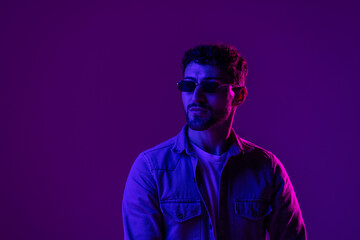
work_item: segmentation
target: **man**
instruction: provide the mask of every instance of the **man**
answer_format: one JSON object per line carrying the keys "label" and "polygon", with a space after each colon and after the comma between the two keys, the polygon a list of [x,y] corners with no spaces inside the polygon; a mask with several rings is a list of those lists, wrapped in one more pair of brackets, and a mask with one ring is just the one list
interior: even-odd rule
{"label": "man", "polygon": [[289,178],[282,164],[273,154],[237,136],[232,128],[233,119],[237,107],[243,103],[247,95],[247,90],[244,84],[247,73],[247,63],[234,47],[222,44],[201,45],[187,51],[182,59],[183,75],[184,79],[177,84],[181,92],[187,123],[178,135],[159,145],[140,154],[132,166],[125,188],[123,200],[123,216],[125,239],[202,239],[238,239],[255,240],[266,239],[267,234],[271,240],[292,239],[306,239],[306,232],[299,205]]}

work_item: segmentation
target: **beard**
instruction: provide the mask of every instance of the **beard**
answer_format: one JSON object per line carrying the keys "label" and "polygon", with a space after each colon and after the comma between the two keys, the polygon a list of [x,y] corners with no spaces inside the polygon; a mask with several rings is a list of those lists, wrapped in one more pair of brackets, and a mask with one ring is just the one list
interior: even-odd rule
{"label": "beard", "polygon": [[[226,111],[214,112],[212,108],[211,107],[206,105],[193,103],[194,104],[190,104],[187,108],[186,115],[186,120],[188,124],[188,125],[192,130],[201,131],[206,130],[223,122],[228,117],[226,113]],[[189,109],[192,107],[200,107],[204,108],[208,110],[206,115],[199,114],[192,114]]]}
{"label": "beard", "polygon": [[217,123],[217,122],[212,115],[209,116],[205,118],[204,117],[195,115],[190,120],[189,113],[187,110],[186,115],[186,119],[189,127],[193,130],[200,131],[209,129],[209,128]]}

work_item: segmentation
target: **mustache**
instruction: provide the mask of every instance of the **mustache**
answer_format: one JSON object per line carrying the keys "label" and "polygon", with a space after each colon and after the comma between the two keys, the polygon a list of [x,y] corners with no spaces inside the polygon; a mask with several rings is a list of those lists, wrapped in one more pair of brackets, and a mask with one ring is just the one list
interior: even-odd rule
{"label": "mustache", "polygon": [[193,104],[189,104],[187,107],[188,112],[190,108],[193,107],[199,107],[204,108],[210,110],[211,110],[211,107],[208,106],[204,104],[200,103],[191,103]]}

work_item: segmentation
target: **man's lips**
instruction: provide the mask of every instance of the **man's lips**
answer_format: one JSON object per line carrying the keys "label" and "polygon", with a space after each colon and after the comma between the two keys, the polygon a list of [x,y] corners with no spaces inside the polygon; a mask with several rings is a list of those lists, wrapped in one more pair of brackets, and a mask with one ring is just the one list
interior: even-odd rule
{"label": "man's lips", "polygon": [[207,112],[208,110],[208,109],[200,107],[192,107],[188,110],[190,111],[197,112]]}

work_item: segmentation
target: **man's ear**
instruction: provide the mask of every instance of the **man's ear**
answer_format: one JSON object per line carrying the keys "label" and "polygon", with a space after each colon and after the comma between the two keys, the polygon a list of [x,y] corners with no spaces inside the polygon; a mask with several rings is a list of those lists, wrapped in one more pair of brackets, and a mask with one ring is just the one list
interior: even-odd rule
{"label": "man's ear", "polygon": [[235,96],[233,101],[233,105],[235,106],[239,106],[240,105],[245,101],[247,94],[247,89],[244,85],[243,87],[233,87],[233,91],[235,92]]}

